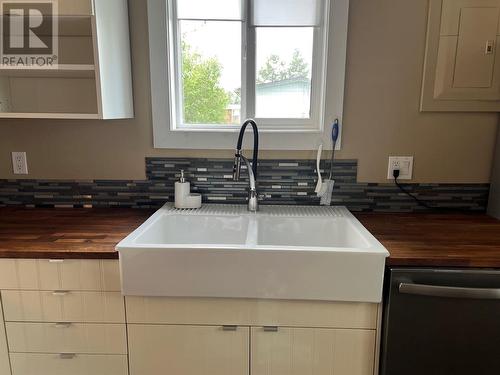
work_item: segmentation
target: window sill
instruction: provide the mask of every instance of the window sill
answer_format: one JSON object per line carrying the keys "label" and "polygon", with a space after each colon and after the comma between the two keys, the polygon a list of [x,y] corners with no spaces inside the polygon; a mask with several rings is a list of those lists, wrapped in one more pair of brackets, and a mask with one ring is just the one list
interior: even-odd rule
{"label": "window sill", "polygon": [[[229,126],[225,125],[218,128],[210,126],[204,127],[200,126],[192,127],[181,127],[174,129],[169,130],[174,133],[239,133],[241,126],[239,125]],[[286,133],[299,134],[303,133],[310,134],[322,134],[324,130],[316,128],[304,128],[282,127],[278,127],[262,126],[257,122],[259,126],[259,133],[273,133],[288,134]]]}

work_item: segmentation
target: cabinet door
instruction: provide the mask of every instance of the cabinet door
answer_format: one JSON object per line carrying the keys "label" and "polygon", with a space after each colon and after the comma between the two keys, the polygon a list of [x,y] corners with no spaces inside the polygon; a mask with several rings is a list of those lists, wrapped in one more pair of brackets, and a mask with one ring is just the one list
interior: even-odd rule
{"label": "cabinet door", "polygon": [[375,331],[369,330],[344,330],[300,328],[280,328],[276,330],[261,328],[252,328],[251,335],[251,375],[373,375],[374,371],[375,345]]}
{"label": "cabinet door", "polygon": [[466,100],[470,99],[483,100],[498,100],[500,96],[500,73],[498,64],[499,50],[496,46],[500,38],[498,28],[500,13],[500,0],[488,0],[478,4],[476,0],[443,0],[443,7],[436,74],[435,98],[447,100]]}
{"label": "cabinet door", "polygon": [[239,327],[235,330],[230,330],[214,326],[164,326],[128,325],[130,375],[163,375],[167,374],[184,375],[214,374],[221,375],[248,375],[249,351],[249,329],[245,327]]}
{"label": "cabinet door", "polygon": [[426,54],[424,68],[424,76],[421,109],[425,111],[476,111],[499,112],[500,88],[500,30],[499,24],[500,16],[500,0],[430,0]]}

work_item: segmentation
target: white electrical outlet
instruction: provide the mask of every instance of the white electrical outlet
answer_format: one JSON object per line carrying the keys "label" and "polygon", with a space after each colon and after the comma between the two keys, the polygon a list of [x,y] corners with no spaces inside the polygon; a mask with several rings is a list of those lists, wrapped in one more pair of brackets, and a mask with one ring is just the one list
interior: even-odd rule
{"label": "white electrical outlet", "polygon": [[14,174],[28,174],[27,158],[26,153],[27,152],[12,152],[12,158],[13,170]]}
{"label": "white electrical outlet", "polygon": [[394,179],[393,175],[393,171],[399,169],[400,173],[398,180],[411,180],[413,177],[413,156],[407,157],[389,157],[388,179],[392,180]]}

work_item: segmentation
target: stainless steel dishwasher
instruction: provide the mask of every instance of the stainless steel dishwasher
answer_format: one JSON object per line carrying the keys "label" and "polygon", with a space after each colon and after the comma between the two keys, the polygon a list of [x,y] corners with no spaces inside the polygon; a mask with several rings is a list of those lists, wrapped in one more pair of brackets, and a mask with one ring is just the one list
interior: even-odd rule
{"label": "stainless steel dishwasher", "polygon": [[425,269],[393,268],[388,271],[385,300],[380,375],[481,375],[500,374],[500,270],[438,269]]}

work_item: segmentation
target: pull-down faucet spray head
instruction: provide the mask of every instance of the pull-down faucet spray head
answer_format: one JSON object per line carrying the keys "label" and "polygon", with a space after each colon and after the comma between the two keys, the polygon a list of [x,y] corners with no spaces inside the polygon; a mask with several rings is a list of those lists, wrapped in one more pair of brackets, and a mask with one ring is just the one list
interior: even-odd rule
{"label": "pull-down faucet spray head", "polygon": [[241,164],[241,150],[236,150],[233,168],[233,180],[236,182],[240,180]]}

